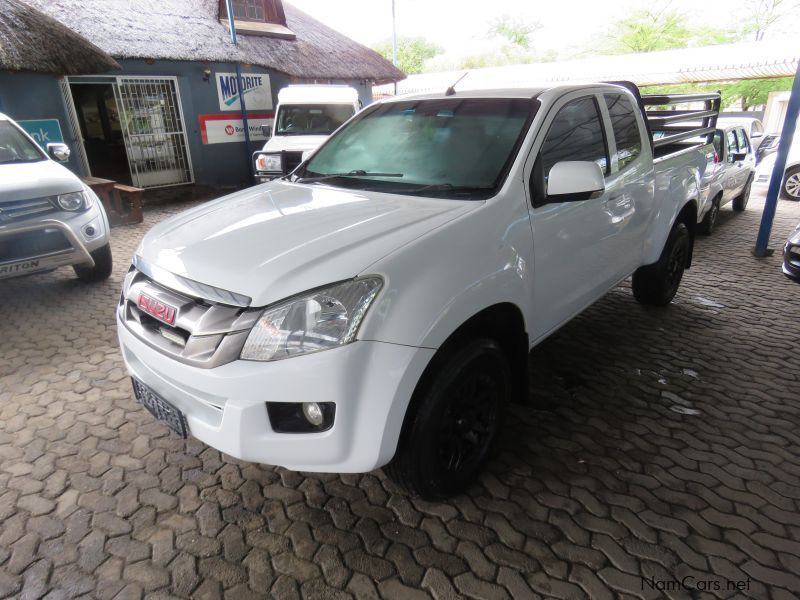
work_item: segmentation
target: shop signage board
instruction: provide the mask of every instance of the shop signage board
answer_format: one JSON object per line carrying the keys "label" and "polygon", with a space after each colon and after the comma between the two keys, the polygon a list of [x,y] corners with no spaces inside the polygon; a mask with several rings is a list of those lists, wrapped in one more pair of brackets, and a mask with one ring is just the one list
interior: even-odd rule
{"label": "shop signage board", "polygon": [[[198,116],[200,127],[201,137],[203,144],[213,144],[239,142],[245,142],[243,121],[240,115],[208,114]],[[274,119],[274,113],[248,113],[248,122],[251,141],[260,142],[265,142],[266,138],[262,131],[262,125],[273,125]]]}
{"label": "shop signage board", "polygon": [[[242,73],[242,85],[247,112],[254,110],[273,110],[271,86],[269,75],[257,73]],[[241,111],[239,96],[238,83],[236,73],[216,72],[215,77],[220,111]]]}
{"label": "shop signage board", "polygon": [[21,120],[16,122],[45,150],[48,143],[63,143],[64,141],[59,121],[58,119],[42,119],[38,120]]}

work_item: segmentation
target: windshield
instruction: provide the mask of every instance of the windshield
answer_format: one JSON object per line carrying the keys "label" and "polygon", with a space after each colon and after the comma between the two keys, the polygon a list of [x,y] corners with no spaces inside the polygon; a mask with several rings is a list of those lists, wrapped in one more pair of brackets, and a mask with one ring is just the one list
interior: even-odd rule
{"label": "windshield", "polygon": [[300,180],[327,176],[327,183],[344,187],[397,193],[448,197],[487,198],[494,195],[503,181],[534,112],[533,100],[516,98],[470,99],[448,98],[431,100],[412,100],[380,104],[364,113],[329,140],[297,174]]}
{"label": "windshield", "polygon": [[303,105],[282,105],[278,111],[276,135],[329,135],[356,113],[353,105],[343,104],[305,104]]}
{"label": "windshield", "polygon": [[32,142],[7,120],[0,120],[0,164],[31,162],[42,161],[45,157],[37,145]]}

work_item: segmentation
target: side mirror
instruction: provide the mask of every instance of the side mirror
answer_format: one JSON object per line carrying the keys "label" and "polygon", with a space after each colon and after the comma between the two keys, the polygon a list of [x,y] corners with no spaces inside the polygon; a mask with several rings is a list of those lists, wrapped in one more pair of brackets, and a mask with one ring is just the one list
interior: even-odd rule
{"label": "side mirror", "polygon": [[548,176],[546,187],[547,202],[562,202],[587,200],[601,195],[605,190],[605,185],[603,171],[595,162],[587,161],[563,161],[555,164],[551,169]]}
{"label": "side mirror", "polygon": [[55,161],[63,163],[68,161],[70,156],[70,151],[67,145],[62,143],[48,143],[46,146],[47,154]]}
{"label": "side mirror", "polygon": [[732,153],[732,158],[734,162],[744,161],[748,153],[744,152],[734,152],[736,153]]}
{"label": "side mirror", "polygon": [[272,137],[272,127],[269,125],[262,125],[261,128],[263,135],[268,139]]}

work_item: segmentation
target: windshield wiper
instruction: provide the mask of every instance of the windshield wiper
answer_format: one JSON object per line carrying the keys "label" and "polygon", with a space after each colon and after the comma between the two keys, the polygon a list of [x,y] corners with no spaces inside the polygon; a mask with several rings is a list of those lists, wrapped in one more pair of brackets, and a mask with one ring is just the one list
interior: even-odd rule
{"label": "windshield wiper", "polygon": [[309,183],[327,180],[336,178],[345,177],[403,177],[402,173],[369,172],[363,170],[353,170],[348,172],[329,174],[313,177],[299,177],[294,181],[298,183]]}
{"label": "windshield wiper", "polygon": [[[439,184],[433,184],[416,187],[406,188],[395,188],[398,193],[412,195],[420,194],[426,192],[447,192],[455,194],[465,194],[483,192],[490,192],[495,189],[490,186],[456,186],[450,183],[443,183]],[[383,187],[380,191],[390,191]]]}

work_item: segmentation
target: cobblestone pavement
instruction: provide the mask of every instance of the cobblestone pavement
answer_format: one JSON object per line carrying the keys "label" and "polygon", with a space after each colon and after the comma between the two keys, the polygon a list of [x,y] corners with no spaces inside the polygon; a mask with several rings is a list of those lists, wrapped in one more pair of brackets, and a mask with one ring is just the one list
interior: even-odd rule
{"label": "cobblestone pavement", "polygon": [[[724,209],[716,235],[698,242],[695,261],[672,307],[650,310],[635,304],[625,283],[534,351],[531,360],[533,406],[513,408],[497,455],[478,485],[449,503],[428,503],[406,496],[379,472],[356,476],[302,474],[232,460],[194,440],[179,441],[135,403],[117,348],[113,312],[127,262],[145,229],[177,207],[149,210],[143,226],[114,229],[115,272],[111,280],[93,287],[78,283],[67,270],[0,283],[0,596],[27,598],[231,598],[456,598],[692,597],[699,588],[716,597],[797,598],[800,594],[800,416],[798,286],[781,276],[778,256],[759,261],[750,256],[762,205],[757,197],[743,216]],[[776,246],[800,218],[800,206],[781,202],[774,232]]]}

